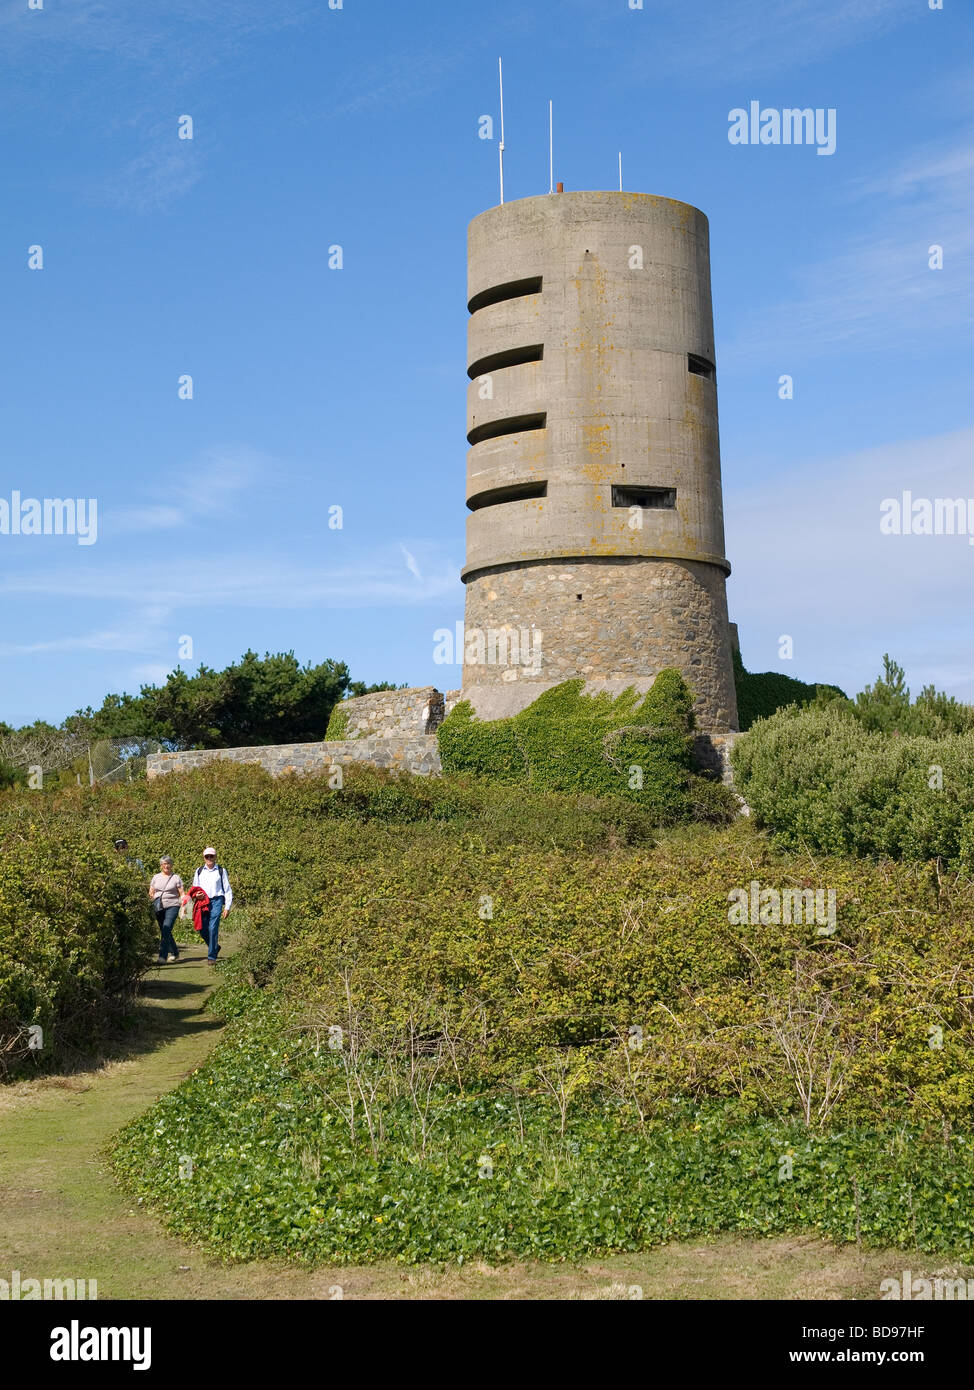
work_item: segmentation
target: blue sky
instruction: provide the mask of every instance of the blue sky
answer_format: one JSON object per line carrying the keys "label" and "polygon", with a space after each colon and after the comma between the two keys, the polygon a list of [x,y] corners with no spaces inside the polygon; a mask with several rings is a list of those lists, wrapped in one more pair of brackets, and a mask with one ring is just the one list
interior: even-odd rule
{"label": "blue sky", "polygon": [[[917,690],[928,680],[974,700],[973,550],[966,536],[881,536],[879,503],[888,496],[973,497],[974,81],[970,76],[974,10],[962,0],[803,0],[648,0],[636,11],[624,0],[345,0],[340,10],[300,0],[45,0],[42,11],[6,0],[0,11],[3,216],[0,220],[0,496],[97,498],[98,543],[80,547],[73,536],[0,536],[2,720],[52,719],[164,675],[179,663],[179,638],[192,637],[190,668],[225,665],[249,648],[347,660],[356,678],[455,687],[460,669],[433,664],[433,632],[463,617],[466,223],[497,200],[497,143],[477,138],[481,115],[497,116],[497,56],[505,57],[507,198],[547,192],[547,101],[556,103],[556,175],[569,189],[614,187],[621,148],[627,188],[688,200],[710,216],[730,602],[747,665],[860,689],[891,650]],[[730,145],[727,114],[749,104],[836,108],[837,152],[820,157],[812,147]],[[794,376],[794,400],[778,399],[780,375]],[[28,246],[43,246],[43,270],[28,270]],[[194,399],[178,399],[178,378],[193,375]],[[193,141],[178,139],[179,117],[193,116]],[[344,268],[327,267],[332,244],[343,246]],[[932,244],[943,246],[943,270],[927,265]],[[794,658],[778,659],[781,635],[793,638]],[[331,505],[343,507],[343,529],[328,528]]]}

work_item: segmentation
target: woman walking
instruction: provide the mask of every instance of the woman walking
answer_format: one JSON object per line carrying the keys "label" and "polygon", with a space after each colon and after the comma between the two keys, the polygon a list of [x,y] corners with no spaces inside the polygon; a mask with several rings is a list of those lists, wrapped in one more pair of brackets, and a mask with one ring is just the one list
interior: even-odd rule
{"label": "woman walking", "polygon": [[167,855],[160,858],[160,871],[152,877],[149,887],[149,896],[160,930],[161,940],[159,956],[159,964],[176,960],[179,953],[173,935],[173,927],[178,913],[184,886],[180,877],[173,872],[173,859]]}

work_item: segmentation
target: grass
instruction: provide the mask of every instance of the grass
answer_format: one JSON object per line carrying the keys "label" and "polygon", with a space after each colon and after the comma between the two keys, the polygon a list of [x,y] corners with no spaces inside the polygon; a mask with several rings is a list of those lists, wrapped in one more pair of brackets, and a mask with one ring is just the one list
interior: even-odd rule
{"label": "grass", "polygon": [[916,1276],[972,1274],[958,1267],[943,1270],[899,1252],[858,1252],[855,1247],[837,1249],[813,1238],[750,1240],[732,1238],[667,1245],[642,1254],[568,1265],[525,1262],[493,1266],[476,1261],[465,1267],[418,1266],[407,1270],[390,1262],[362,1268],[299,1268],[272,1261],[225,1266],[169,1235],[113,1184],[103,1151],[113,1133],[197,1068],[216,1041],[223,1023],[203,1008],[219,976],[204,963],[202,950],[193,944],[176,964],[154,969],[146,977],[133,1029],[110,1051],[74,1072],[6,1086],[0,1093],[0,1277],[18,1268],[22,1277],[97,1279],[100,1298],[189,1299],[570,1300],[661,1299],[877,1299],[881,1280],[910,1265]]}

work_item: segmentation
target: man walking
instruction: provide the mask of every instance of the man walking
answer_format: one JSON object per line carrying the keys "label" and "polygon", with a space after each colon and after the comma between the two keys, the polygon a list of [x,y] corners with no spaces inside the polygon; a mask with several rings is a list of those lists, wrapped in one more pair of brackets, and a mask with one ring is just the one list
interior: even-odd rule
{"label": "man walking", "polygon": [[230,911],[233,900],[233,893],[226,871],[216,862],[216,850],[208,846],[204,851],[204,864],[194,872],[193,885],[202,889],[210,899],[209,913],[204,913],[204,923],[201,935],[208,945],[208,964],[215,964],[219,950],[218,934],[221,917]]}

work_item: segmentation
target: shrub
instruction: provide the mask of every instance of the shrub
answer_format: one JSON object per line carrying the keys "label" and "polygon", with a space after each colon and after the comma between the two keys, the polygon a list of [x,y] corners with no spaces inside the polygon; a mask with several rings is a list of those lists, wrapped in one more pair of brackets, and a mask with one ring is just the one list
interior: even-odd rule
{"label": "shrub", "polygon": [[654,829],[648,813],[624,797],[529,792],[468,777],[426,778],[360,766],[346,768],[343,788],[331,789],[328,774],[274,778],[257,765],[217,762],[195,770],[130,785],[67,788],[43,797],[23,789],[0,793],[0,834],[22,835],[41,810],[52,837],[84,825],[90,844],[109,849],[115,836],[124,835],[147,883],[161,852],[173,853],[176,870],[186,878],[201,862],[202,847],[213,842],[229,872],[240,905],[283,900],[305,886],[319,888],[331,862],[354,864],[361,860],[397,854],[399,844],[415,843],[419,829],[433,841],[461,840],[471,848],[515,844],[601,849],[650,841]]}
{"label": "shrub", "polygon": [[906,684],[904,670],[886,654],[883,659],[884,669],[873,685],[867,685],[848,706],[866,729],[891,734],[940,737],[949,734],[974,732],[974,707],[963,704],[930,686],[925,687],[915,701],[911,703],[910,691]]}
{"label": "shrub", "polygon": [[107,846],[94,844],[84,830],[59,826],[55,832],[28,822],[16,831],[0,828],[0,1070],[15,1065],[29,1055],[28,1025],[41,1025],[44,1047],[36,1059],[42,1062],[63,1058],[66,1051],[95,1041],[120,1019],[147,964],[154,940],[154,927],[148,908],[144,882]]}
{"label": "shrub", "polygon": [[900,737],[866,730],[851,710],[838,701],[832,706],[782,710],[736,741],[732,757],[736,783],[759,823],[774,830],[784,843],[837,853],[942,861],[949,867],[974,870],[974,734]]}
{"label": "shrub", "polygon": [[[323,1026],[339,1024],[365,1055],[390,1055],[412,1038],[451,1039],[449,1072],[466,1086],[503,1086],[538,1094],[554,1050],[578,1069],[571,1082],[581,1095],[612,1094],[643,1115],[664,1113],[674,1093],[699,1102],[734,1099],[754,1113],[783,1117],[803,1114],[809,1124],[865,1122],[967,1123],[974,1119],[974,922],[974,885],[939,882],[925,870],[780,853],[745,825],[719,835],[695,826],[671,835],[655,849],[599,854],[511,849],[470,854],[461,844],[418,842],[395,860],[363,862],[351,876],[336,867],[324,891],[289,905],[290,937],[270,979],[271,992]],[[837,931],[823,937],[814,922],[732,921],[729,893],[756,881],[765,887],[833,890]],[[809,1103],[794,1080],[798,1053],[815,1095]],[[944,1028],[938,1049],[929,1047],[928,1024]],[[635,1056],[629,1044],[632,1028],[646,1037]]]}
{"label": "shrub", "polygon": [[340,703],[334,706],[330,714],[324,740],[344,740],[348,735],[348,710]]}
{"label": "shrub", "polygon": [[[690,817],[694,804],[692,763],[693,697],[677,671],[663,671],[645,696],[630,688],[614,698],[608,693],[583,695],[583,680],[568,681],[550,689],[516,715],[505,720],[483,721],[476,719],[471,705],[465,700],[456,705],[437,732],[444,771],[470,773],[501,783],[554,791],[578,790],[629,797],[647,809],[661,824]],[[731,818],[736,808],[730,792],[708,792],[711,815],[722,802],[724,820]]]}

